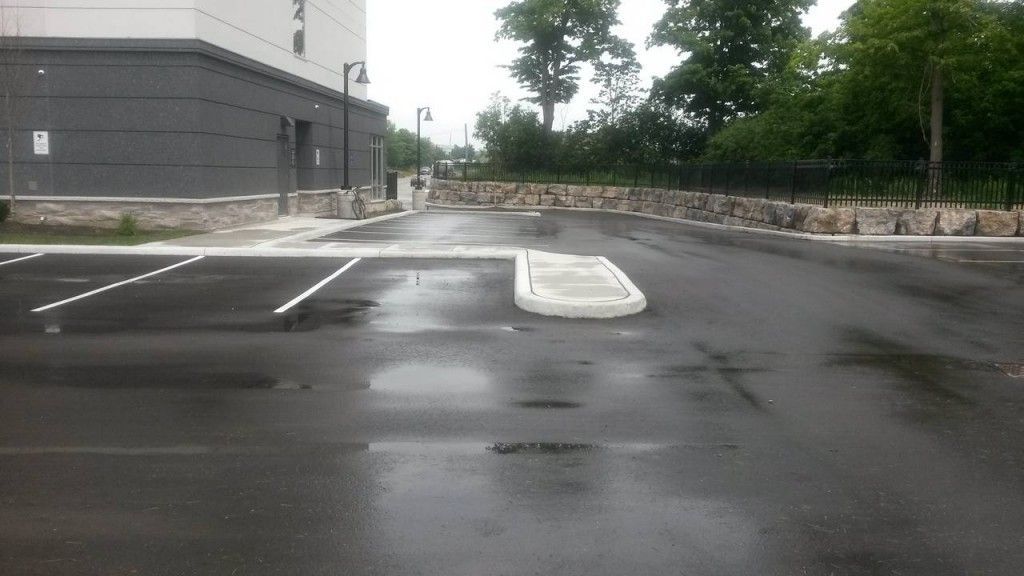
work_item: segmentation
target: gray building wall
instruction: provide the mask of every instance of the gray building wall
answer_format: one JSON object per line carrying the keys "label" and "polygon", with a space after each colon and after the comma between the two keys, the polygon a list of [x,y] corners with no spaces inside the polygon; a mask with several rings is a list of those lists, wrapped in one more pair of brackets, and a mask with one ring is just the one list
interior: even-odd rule
{"label": "gray building wall", "polygon": [[[145,198],[209,198],[278,193],[279,133],[287,133],[296,161],[290,175],[293,189],[326,189],[340,186],[343,178],[343,95],[196,40],[121,40],[23,39],[26,47],[20,56],[20,86],[16,117],[15,172],[18,194],[33,196],[91,196]],[[370,184],[370,136],[386,134],[387,107],[353,98],[350,107],[351,184],[357,186]],[[41,157],[33,153],[31,131],[50,131],[50,155]],[[296,125],[282,124],[282,116],[293,119]],[[320,149],[320,166],[315,165],[315,150]],[[6,156],[0,172],[6,182]]]}

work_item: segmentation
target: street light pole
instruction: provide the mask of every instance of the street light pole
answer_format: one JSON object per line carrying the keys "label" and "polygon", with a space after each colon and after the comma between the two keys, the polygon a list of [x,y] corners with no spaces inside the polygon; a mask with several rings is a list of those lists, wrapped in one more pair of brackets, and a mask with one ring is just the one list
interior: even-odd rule
{"label": "street light pole", "polygon": [[422,190],[423,188],[422,175],[420,174],[421,166],[421,119],[423,111],[427,112],[426,117],[422,120],[429,122],[433,121],[430,109],[430,107],[417,108],[417,155],[416,172],[417,176],[416,181],[416,190]]}
{"label": "street light pole", "polygon": [[349,78],[351,70],[357,66],[360,66],[360,73],[355,82],[366,85],[370,83],[366,71],[366,65],[365,61],[361,61],[350,64],[344,63],[344,102],[343,106],[344,114],[344,131],[343,152],[344,156],[343,163],[344,168],[343,185],[343,189],[350,189],[349,150]]}

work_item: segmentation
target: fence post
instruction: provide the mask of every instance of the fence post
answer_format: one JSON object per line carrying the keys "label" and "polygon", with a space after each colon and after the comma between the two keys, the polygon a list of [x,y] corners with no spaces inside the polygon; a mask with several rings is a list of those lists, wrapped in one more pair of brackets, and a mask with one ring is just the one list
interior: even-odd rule
{"label": "fence post", "polygon": [[639,186],[640,165],[638,163],[635,167],[634,184],[634,188],[640,187]]}
{"label": "fence post", "polygon": [[750,164],[749,160],[744,163],[744,176],[743,193],[744,197],[749,197],[749,174]]}
{"label": "fence post", "polygon": [[830,203],[831,181],[831,169],[832,163],[831,159],[826,160],[825,175],[825,190],[824,207],[828,208]]}
{"label": "fence post", "polygon": [[765,199],[770,200],[771,171],[770,165],[762,165],[765,182]]}
{"label": "fence post", "polygon": [[1006,204],[1006,211],[1012,211],[1017,203],[1017,193],[1016,195],[1017,179],[1018,165],[1014,163],[1009,165],[1009,176],[1007,181]]}
{"label": "fence post", "polygon": [[798,161],[794,161],[793,163],[791,175],[791,185],[790,204],[796,204],[796,183],[798,168]]}
{"label": "fence post", "polygon": [[932,171],[932,163],[927,161],[927,163],[922,160],[918,165],[919,171],[923,170],[923,179],[920,174],[919,176],[915,193],[915,208],[920,209],[923,204],[923,197],[926,186],[931,185]]}
{"label": "fence post", "polygon": [[656,168],[657,167],[653,166],[651,168],[651,179],[650,188],[655,188],[655,184]]}

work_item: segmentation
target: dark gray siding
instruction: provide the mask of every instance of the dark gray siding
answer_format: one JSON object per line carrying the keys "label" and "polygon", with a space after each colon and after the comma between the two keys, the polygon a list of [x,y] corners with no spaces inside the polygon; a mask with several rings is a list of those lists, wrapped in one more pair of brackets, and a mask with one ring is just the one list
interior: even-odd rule
{"label": "dark gray siding", "polygon": [[[97,41],[82,42],[29,39],[16,121],[15,172],[19,195],[203,198],[277,193],[278,133],[286,132],[296,150],[297,167],[292,171],[292,182],[306,190],[339,187],[343,177],[343,96],[202,43],[162,41],[150,44],[133,41],[111,46]],[[369,137],[386,133],[386,107],[354,100],[350,110],[351,184],[366,185],[370,178]],[[31,146],[31,130],[50,130],[51,155],[35,156]],[[296,144],[296,128],[282,125],[282,116],[309,123],[302,132],[303,141]],[[6,182],[6,157],[0,171]],[[315,166],[316,149],[320,150],[320,166]]]}

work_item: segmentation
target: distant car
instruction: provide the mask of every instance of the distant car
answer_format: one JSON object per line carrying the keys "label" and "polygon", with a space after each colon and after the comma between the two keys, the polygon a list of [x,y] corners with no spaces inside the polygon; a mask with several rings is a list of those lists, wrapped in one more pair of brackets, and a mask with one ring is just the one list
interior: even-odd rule
{"label": "distant car", "polygon": [[422,176],[429,176],[431,173],[431,169],[428,167],[423,167],[422,169],[421,167],[419,174]]}

